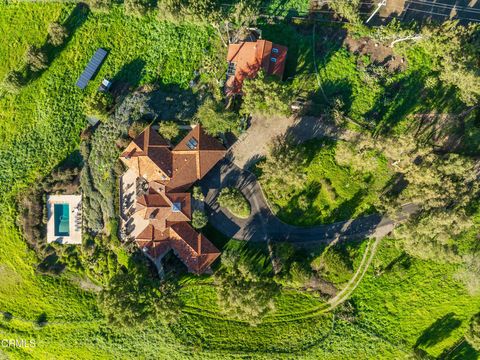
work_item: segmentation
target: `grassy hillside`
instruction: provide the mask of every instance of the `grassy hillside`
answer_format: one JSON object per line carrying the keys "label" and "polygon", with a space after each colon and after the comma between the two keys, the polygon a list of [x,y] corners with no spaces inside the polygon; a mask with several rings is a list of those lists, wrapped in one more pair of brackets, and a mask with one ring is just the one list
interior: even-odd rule
{"label": "grassy hillside", "polygon": [[[185,277],[179,296],[186,303],[177,322],[172,326],[151,322],[126,328],[107,324],[97,305],[96,293],[82,289],[71,272],[61,276],[42,275],[35,270],[36,260],[32,251],[28,249],[15,225],[14,195],[47,173],[78,147],[80,132],[86,125],[82,104],[85,97],[94,92],[103,76],[112,79],[128,88],[156,81],[162,88],[168,86],[180,92],[187,89],[195,71],[214,57],[219,48],[219,40],[212,28],[196,24],[159,22],[153,13],[143,18],[125,16],[119,5],[109,13],[92,13],[72,3],[1,3],[0,7],[0,30],[3,36],[0,46],[0,79],[10,71],[23,69],[25,52],[30,43],[41,47],[46,41],[48,23],[55,21],[68,24],[70,36],[64,47],[49,53],[49,67],[36,77],[30,78],[18,94],[0,94],[0,298],[0,338],[35,339],[37,346],[33,348],[1,348],[0,359],[6,354],[13,359],[107,359],[158,358],[181,359],[235,359],[248,357],[255,359],[290,359],[294,356],[307,359],[393,359],[407,358],[414,346],[436,356],[460,339],[470,316],[479,306],[480,298],[470,296],[452,280],[456,268],[417,261],[393,260],[401,255],[387,241],[381,249],[376,266],[391,269],[380,275],[372,269],[354,294],[353,303],[358,310],[355,321],[341,313],[321,313],[325,303],[314,292],[285,288],[274,297],[276,311],[267,316],[264,323],[254,326],[226,317],[219,310],[215,285],[209,279]],[[312,146],[314,155],[309,172],[310,180],[329,178],[340,195],[332,205],[334,209],[361,188],[371,189],[364,178],[332,163],[332,149]],[[312,74],[311,35],[306,28],[301,36],[290,27],[280,25],[271,27],[263,36],[285,41],[290,48],[288,71],[315,84]],[[75,82],[97,47],[108,49],[109,54],[98,75],[83,92],[75,87]],[[336,81],[336,68],[350,73],[353,57],[339,49],[321,75]],[[269,12],[286,14],[285,8],[306,9],[307,1],[268,1]],[[363,114],[375,93],[365,91],[358,94],[352,113]],[[315,211],[308,220],[312,222],[327,218],[332,214]],[[315,206],[326,201],[329,195],[320,192],[313,202]],[[371,198],[366,197],[359,208],[359,214],[372,204]],[[332,271],[332,277],[340,284],[349,278]],[[353,176],[354,185],[346,190],[344,179]],[[268,264],[269,258],[264,254],[257,260]],[[358,258],[360,252],[353,249],[347,253]],[[379,185],[375,183],[371,195],[375,195]],[[358,261],[353,261],[350,271],[354,271]],[[478,355],[467,348],[472,359]],[[354,77],[348,79],[360,89]]]}

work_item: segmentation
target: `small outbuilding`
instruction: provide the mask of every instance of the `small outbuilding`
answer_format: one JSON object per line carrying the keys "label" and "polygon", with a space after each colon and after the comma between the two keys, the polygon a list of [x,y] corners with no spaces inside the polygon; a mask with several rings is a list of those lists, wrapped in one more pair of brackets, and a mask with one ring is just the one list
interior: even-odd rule
{"label": "small outbuilding", "polygon": [[262,68],[268,75],[278,76],[281,80],[284,74],[286,58],[288,49],[284,46],[265,40],[258,40],[256,41],[245,41],[229,45],[227,57],[228,64],[227,75],[225,86],[225,94],[229,96],[241,94],[242,85],[245,78],[254,78]]}

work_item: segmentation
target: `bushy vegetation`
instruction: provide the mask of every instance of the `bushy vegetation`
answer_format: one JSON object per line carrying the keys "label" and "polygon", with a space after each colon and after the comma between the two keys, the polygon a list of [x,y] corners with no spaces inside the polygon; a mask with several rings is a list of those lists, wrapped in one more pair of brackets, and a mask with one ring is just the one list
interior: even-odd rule
{"label": "bushy vegetation", "polygon": [[300,146],[295,146],[287,141],[275,142],[265,162],[259,164],[260,176],[260,181],[273,208],[280,217],[287,222],[300,225],[309,225],[344,220],[374,211],[375,207],[380,205],[379,196],[389,180],[391,173],[386,164],[385,158],[379,153],[372,151],[368,151],[364,153],[355,153],[350,144],[341,141],[337,142],[326,140],[321,142],[313,141]]}
{"label": "bushy vegetation", "polygon": [[62,45],[68,36],[68,31],[65,26],[62,25],[57,22],[54,22],[49,25],[48,31],[49,39],[48,41],[53,45],[56,46]]}
{"label": "bushy vegetation", "polygon": [[480,351],[480,314],[475,314],[470,321],[470,325],[468,331],[466,335],[466,339],[474,349]]}
{"label": "bushy vegetation", "polygon": [[192,223],[191,221],[192,226],[196,229],[200,229],[206,226],[208,221],[208,218],[204,212],[199,210],[194,210],[192,214]]}
{"label": "bushy vegetation", "polygon": [[214,100],[209,98],[200,106],[197,112],[196,117],[202,125],[207,133],[214,136],[228,132],[236,132],[239,125],[239,116],[234,112],[226,110],[222,104]]}
{"label": "bushy vegetation", "polygon": [[219,205],[227,209],[234,215],[241,218],[245,218],[249,217],[251,209],[248,201],[241,192],[241,191],[235,188],[223,188],[220,193],[217,200]]}
{"label": "bushy vegetation", "polygon": [[284,87],[278,78],[272,76],[268,76],[261,70],[256,77],[252,79],[245,79],[242,88],[242,99],[241,112],[246,114],[281,115],[288,115],[290,111],[291,93],[287,87]]}
{"label": "bushy vegetation", "polygon": [[173,121],[162,121],[159,125],[159,133],[165,138],[171,141],[171,140],[176,139],[180,135],[180,131],[179,127],[177,123]]}

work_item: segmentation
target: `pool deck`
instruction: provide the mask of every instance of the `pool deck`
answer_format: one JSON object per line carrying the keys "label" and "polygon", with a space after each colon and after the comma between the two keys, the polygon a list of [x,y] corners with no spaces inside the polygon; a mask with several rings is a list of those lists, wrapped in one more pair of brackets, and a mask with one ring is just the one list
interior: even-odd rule
{"label": "pool deck", "polygon": [[[72,245],[82,244],[82,195],[47,195],[47,243],[56,242],[63,244],[74,244]],[[54,210],[54,204],[68,204],[70,213],[69,220],[69,236],[55,236],[54,227],[55,229]]]}

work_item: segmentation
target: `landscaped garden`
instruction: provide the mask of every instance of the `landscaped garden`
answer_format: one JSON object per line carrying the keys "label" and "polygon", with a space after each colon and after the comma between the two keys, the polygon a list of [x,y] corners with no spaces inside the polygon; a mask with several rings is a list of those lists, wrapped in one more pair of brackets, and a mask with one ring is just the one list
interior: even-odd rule
{"label": "landscaped garden", "polygon": [[[277,156],[259,164],[260,180],[274,210],[284,221],[303,226],[350,219],[381,210],[383,193],[390,192],[394,171],[404,170],[412,186],[407,195],[416,200],[419,193],[430,208],[454,206],[466,211],[469,220],[457,215],[452,226],[441,215],[432,226],[420,218],[415,232],[383,241],[351,300],[326,313],[328,299],[338,293],[355,274],[371,241],[361,240],[299,250],[288,244],[251,244],[226,238],[208,224],[203,231],[223,253],[211,276],[195,276],[180,273],[166,285],[160,282],[153,266],[117,239],[117,176],[122,170],[116,161],[133,122],[143,123],[160,119],[170,121],[162,130],[174,139],[179,135],[171,121],[194,121],[198,106],[210,105],[203,113],[212,115],[211,133],[239,127],[231,113],[218,117],[218,92],[226,67],[224,46],[216,28],[206,21],[172,21],[152,11],[142,15],[127,15],[122,4],[115,4],[108,10],[91,12],[85,5],[73,3],[0,3],[0,79],[17,70],[22,81],[18,88],[0,91],[0,339],[35,339],[35,348],[0,348],[0,358],[157,358],[164,355],[171,359],[198,358],[221,359],[244,357],[263,359],[296,357],[333,359],[344,358],[385,359],[411,357],[413,353],[445,358],[477,359],[479,353],[464,339],[471,317],[480,309],[480,296],[475,287],[475,230],[467,227],[478,222],[478,210],[455,185],[458,179],[470,181],[470,164],[447,156],[432,159],[423,153],[424,162],[396,160],[394,151],[405,144],[399,141],[386,142],[381,150],[340,140],[317,139],[302,145],[280,144]],[[343,114],[364,127],[347,122],[347,127],[363,132],[403,134],[411,130],[415,112],[457,112],[461,106],[455,90],[441,82],[433,65],[434,54],[420,46],[399,45],[397,56],[405,56],[406,70],[390,74],[382,74],[369,55],[352,53],[343,44],[348,26],[272,20],[258,20],[265,38],[289,46],[286,78],[293,77],[284,84],[288,96],[307,96],[312,102],[311,113]],[[43,216],[18,218],[36,207],[36,200],[66,179],[51,171],[63,162],[61,169],[82,169],[80,185],[85,196],[86,226],[92,231],[79,247],[46,246],[40,241]],[[117,103],[109,102],[101,124],[94,131],[81,133],[87,126],[85,114],[102,78],[113,80]],[[465,143],[458,145],[459,152],[478,153],[478,128],[474,108],[452,132],[458,131]],[[105,48],[109,54],[95,79],[83,93],[74,84],[97,47]],[[262,11],[281,17],[308,11],[308,1],[264,1]],[[226,192],[224,206],[239,217],[249,217],[250,204],[237,189]],[[47,50],[47,67],[33,72],[27,69],[25,54],[31,44]],[[63,24],[69,33],[61,45],[51,46],[48,35],[51,22]],[[352,36],[374,36],[363,28]],[[61,264],[59,273],[42,264]],[[430,140],[429,131],[421,131],[422,136]],[[437,254],[449,260],[438,263]],[[418,241],[432,235],[425,243]]]}
{"label": "landscaped garden", "polygon": [[246,218],[250,215],[251,207],[248,201],[245,197],[241,192],[241,191],[235,188],[223,188],[220,193],[217,200],[219,205],[227,209],[234,215],[240,218]]}

